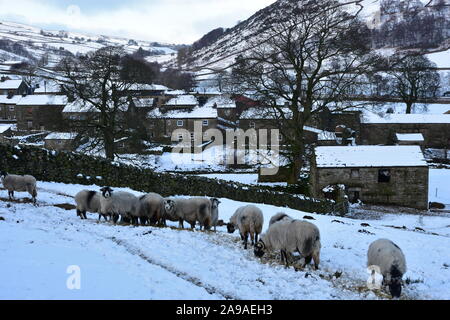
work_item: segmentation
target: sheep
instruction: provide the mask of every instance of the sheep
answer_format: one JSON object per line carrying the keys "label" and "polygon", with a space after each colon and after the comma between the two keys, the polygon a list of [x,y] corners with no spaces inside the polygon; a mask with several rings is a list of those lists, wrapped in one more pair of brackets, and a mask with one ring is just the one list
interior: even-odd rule
{"label": "sheep", "polygon": [[400,297],[402,289],[402,278],[406,271],[407,270],[405,257],[401,249],[393,242],[387,239],[379,239],[370,244],[367,255],[367,266],[378,266],[383,277],[383,284],[388,286],[391,294],[394,299]]}
{"label": "sheep", "polygon": [[138,198],[132,194],[127,192],[115,192],[109,187],[105,187],[100,189],[102,191],[102,195],[100,203],[101,205],[101,209],[100,211],[103,216],[107,215],[112,216],[114,224],[116,224],[120,214],[123,222],[125,218],[126,219],[131,219],[134,225],[135,224],[139,215],[140,204]]}
{"label": "sheep", "polygon": [[211,203],[211,223],[213,227],[214,225],[214,231],[216,231],[219,215],[219,208],[218,210],[219,205],[221,202],[216,198],[212,198],[210,199]]}
{"label": "sheep", "polygon": [[229,233],[233,233],[237,227],[240,233],[241,238],[244,242],[244,249],[247,249],[248,235],[250,234],[252,245],[258,242],[258,235],[261,234],[264,221],[263,215],[261,210],[255,206],[250,205],[238,208],[231,218],[229,223],[227,225],[227,229]]}
{"label": "sheep", "polygon": [[303,268],[310,263],[313,258],[316,270],[319,268],[321,243],[320,242],[320,233],[318,228],[310,222],[297,220],[286,220],[272,224],[266,233],[262,235],[260,241],[255,245],[254,252],[255,256],[260,257],[264,255],[266,250],[272,251],[281,250],[281,259],[286,263],[286,267],[289,267],[289,256],[294,252],[300,253],[302,257],[302,268]]}
{"label": "sheep", "polygon": [[165,225],[164,214],[164,199],[161,195],[154,193],[150,193],[139,198],[140,203],[139,216],[142,224],[144,224],[148,221],[150,223],[155,224],[157,223]]}
{"label": "sheep", "polygon": [[199,222],[201,231],[204,226],[204,230],[209,230],[211,226],[211,201],[206,198],[199,198],[181,199],[165,199],[164,204],[166,217],[178,218],[179,224],[179,228],[184,228],[183,221],[189,222],[191,229],[194,229],[197,221]]}
{"label": "sheep", "polygon": [[[163,221],[163,225],[167,226],[166,225],[166,220],[168,220],[176,222],[180,222],[180,217],[177,216],[175,211],[173,205],[172,201],[176,201],[174,199],[170,198],[164,198],[164,204]],[[181,222],[182,224],[182,219]]]}
{"label": "sheep", "polygon": [[293,220],[293,218],[286,214],[282,212],[276,214],[272,217],[271,218],[269,222],[269,227],[273,224],[280,221],[289,221]]}
{"label": "sheep", "polygon": [[[95,191],[83,190],[79,192],[75,195],[76,208],[77,216],[79,216],[83,219],[87,219],[86,212],[99,213],[99,221],[102,217],[100,210],[101,208],[100,203],[101,197],[100,193]],[[103,217],[107,220],[106,216]]]}
{"label": "sheep", "polygon": [[12,200],[14,197],[14,191],[21,192],[28,192],[32,196],[33,204],[36,204],[37,191],[36,184],[36,180],[33,176],[29,175],[19,176],[21,175],[11,175],[4,171],[1,171],[0,175],[4,188],[8,190],[9,200]]}

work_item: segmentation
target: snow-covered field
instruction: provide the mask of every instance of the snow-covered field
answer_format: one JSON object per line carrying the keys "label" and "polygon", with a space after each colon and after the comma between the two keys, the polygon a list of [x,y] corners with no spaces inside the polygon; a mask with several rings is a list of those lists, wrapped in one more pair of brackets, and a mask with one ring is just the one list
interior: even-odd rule
{"label": "snow-covered field", "polygon": [[[321,231],[322,245],[320,271],[306,270],[297,272],[284,267],[272,259],[257,260],[251,249],[244,251],[237,234],[228,235],[225,227],[219,227],[216,233],[148,227],[114,226],[107,222],[97,222],[97,215],[89,215],[88,220],[80,220],[72,209],[68,211],[54,205],[74,203],[72,196],[81,189],[98,187],[45,182],[38,182],[38,206],[0,200],[0,272],[0,299],[236,299],[373,299],[388,298],[387,294],[370,292],[365,285],[368,276],[365,265],[368,245],[378,238],[390,238],[402,248],[407,258],[408,270],[403,279],[411,282],[406,285],[402,299],[450,299],[450,216],[423,216],[400,214],[378,215],[378,218],[361,220],[309,214]],[[266,230],[270,216],[282,210],[297,218],[304,218],[304,212],[267,205],[257,205],[263,210]],[[79,266],[81,273],[81,290],[67,290],[68,266]],[[227,220],[242,203],[221,198],[220,219]],[[7,198],[7,192],[0,189],[0,198]],[[17,198],[27,197],[26,193],[16,193]],[[417,226],[425,231],[413,231]],[[406,227],[397,230],[391,226]]]}
{"label": "snow-covered field", "polygon": [[206,177],[207,178],[211,179],[215,179],[234,182],[238,182],[244,184],[253,185],[276,186],[287,186],[287,183],[283,182],[277,183],[259,183],[258,180],[258,174],[256,173],[228,173],[230,174],[224,173],[215,173],[213,174],[199,174],[198,176]]}
{"label": "snow-covered field", "polygon": [[[212,146],[207,148],[202,152],[198,154],[192,153],[175,153],[165,152],[161,155],[122,154],[116,157],[116,161],[125,164],[139,166],[139,167],[153,169],[158,172],[176,171],[185,172],[205,171],[206,172],[218,172],[230,170],[226,163],[233,161],[234,149],[222,146]],[[266,163],[266,159],[271,156],[259,156],[258,151],[262,154],[267,154],[267,150],[247,150],[246,152],[240,150],[236,156],[241,156],[245,164],[250,165],[255,165],[259,163],[258,158],[262,163]],[[273,158],[273,164],[279,163],[276,158]],[[98,155],[102,153],[95,152],[90,155]]]}
{"label": "snow-covered field", "polygon": [[429,176],[429,201],[435,202],[439,202],[445,204],[447,208],[450,208],[450,169],[430,169]]}

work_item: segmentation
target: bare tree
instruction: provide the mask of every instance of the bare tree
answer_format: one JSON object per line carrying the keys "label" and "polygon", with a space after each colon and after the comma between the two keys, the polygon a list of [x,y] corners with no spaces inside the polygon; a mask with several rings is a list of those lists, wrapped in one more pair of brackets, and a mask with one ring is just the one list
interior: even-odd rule
{"label": "bare tree", "polygon": [[[238,57],[231,76],[230,85],[235,93],[250,94],[261,103],[264,110],[270,112],[272,117],[278,120],[280,132],[287,147],[282,153],[290,161],[291,173],[288,183],[297,183],[306,153],[304,126],[308,124],[319,114],[326,109],[335,112],[357,107],[353,104],[345,102],[348,96],[359,94],[358,89],[364,75],[370,72],[378,58],[369,54],[370,42],[365,24],[360,21],[357,6],[345,9],[339,1],[327,0],[323,1],[303,1],[300,7],[297,2],[291,4],[297,6],[289,17],[285,17],[266,30],[258,39],[258,44],[249,44],[250,50],[244,55]],[[352,14],[346,9],[355,9]]]}
{"label": "bare tree", "polygon": [[406,105],[406,113],[411,114],[413,106],[419,100],[433,99],[437,97],[440,86],[440,77],[436,69],[436,65],[423,55],[414,55],[413,56],[399,57],[394,57],[391,61],[391,65],[388,71],[392,82],[392,89],[391,94],[400,97]]}
{"label": "bare tree", "polygon": [[86,150],[92,150],[98,148],[104,148],[106,157],[113,160],[116,153],[115,141],[128,133],[124,115],[129,105],[129,90],[132,85],[131,81],[124,81],[121,77],[121,59],[126,55],[122,47],[106,47],[82,57],[69,57],[62,60],[57,68],[62,77],[58,79],[71,99],[77,101],[80,109],[84,111],[86,117],[71,123],[77,128],[81,135],[90,140],[85,146]]}

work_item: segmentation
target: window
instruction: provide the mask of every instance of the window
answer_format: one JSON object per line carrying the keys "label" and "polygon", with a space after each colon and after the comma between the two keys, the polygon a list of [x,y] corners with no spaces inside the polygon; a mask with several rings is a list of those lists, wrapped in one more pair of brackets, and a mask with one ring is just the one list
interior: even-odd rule
{"label": "window", "polygon": [[178,120],[177,122],[177,126],[180,127],[182,127],[184,125],[184,121],[182,120]]}
{"label": "window", "polygon": [[359,169],[352,169],[351,172],[351,178],[359,178],[360,176],[360,174]]}
{"label": "window", "polygon": [[203,120],[203,124],[202,122],[203,126],[208,126],[209,125],[209,121],[207,120]]}
{"label": "window", "polygon": [[256,126],[255,122],[250,122],[249,125],[250,128],[255,128]]}
{"label": "window", "polygon": [[31,121],[27,121],[27,125],[28,129],[32,129],[33,125],[33,122]]}
{"label": "window", "polygon": [[381,183],[390,183],[391,173],[389,169],[380,169],[378,173],[378,182]]}

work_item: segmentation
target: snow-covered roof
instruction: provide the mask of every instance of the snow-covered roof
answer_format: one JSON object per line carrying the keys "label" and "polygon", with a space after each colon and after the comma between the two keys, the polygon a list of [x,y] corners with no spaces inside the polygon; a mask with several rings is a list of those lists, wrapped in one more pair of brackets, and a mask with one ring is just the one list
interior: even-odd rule
{"label": "snow-covered roof", "polygon": [[370,113],[368,112],[363,115],[361,119],[362,123],[371,124],[394,123],[394,124],[411,123],[450,123],[450,115],[442,114],[387,114],[382,117],[375,113]]}
{"label": "snow-covered roof", "polygon": [[65,107],[62,112],[65,113],[76,113],[95,112],[99,112],[99,110],[93,106],[88,104],[81,100],[76,100],[67,104]]}
{"label": "snow-covered roof", "polygon": [[0,95],[0,104],[17,104],[22,98],[22,96],[20,95],[16,95],[9,99],[7,95]]}
{"label": "snow-covered roof", "polygon": [[[249,108],[242,112],[240,116],[240,119],[247,120],[268,120],[279,119],[282,117],[281,116],[278,111],[273,110],[275,109],[269,108],[257,108],[253,107],[255,108]],[[292,114],[289,108],[283,108],[283,113],[287,118],[291,118]]]}
{"label": "snow-covered roof", "polygon": [[22,80],[6,80],[2,82],[0,82],[0,89],[4,89],[2,90],[9,89],[18,89],[22,83],[24,81]]}
{"label": "snow-covered roof", "polygon": [[45,138],[45,140],[71,140],[75,139],[78,134],[79,133],[67,132],[55,132],[48,134]]}
{"label": "snow-covered roof", "polygon": [[22,61],[16,60],[10,60],[6,61],[3,61],[2,64],[7,65],[17,65],[22,64]]}
{"label": "snow-covered roof", "polygon": [[198,87],[193,90],[192,89],[192,93],[196,94],[211,95],[221,95],[219,88],[203,87]]}
{"label": "snow-covered roof", "polygon": [[424,138],[422,134],[420,133],[413,133],[401,134],[397,133],[396,136],[397,140],[400,141],[411,141],[415,142],[420,141],[424,141]]}
{"label": "snow-covered roof", "polygon": [[186,92],[183,90],[167,90],[165,93],[166,95],[173,96],[186,95]]}
{"label": "snow-covered roof", "polygon": [[167,87],[162,85],[156,84],[134,84],[130,86],[129,90],[141,91],[145,90],[150,91],[164,91],[171,90]]}
{"label": "snow-covered roof", "polygon": [[5,132],[13,127],[13,124],[0,124],[0,134],[1,134]]}
{"label": "snow-covered roof", "polygon": [[408,167],[427,166],[425,159],[419,146],[336,146],[334,147],[317,147],[315,150],[317,167],[322,168],[334,168],[357,167]]}
{"label": "snow-covered roof", "polygon": [[171,99],[166,103],[164,104],[167,106],[194,106],[198,105],[198,102],[196,98],[192,95],[182,95]]}
{"label": "snow-covered roof", "polygon": [[155,99],[153,98],[133,98],[133,102],[134,104],[137,108],[152,107],[154,103]]}
{"label": "snow-covered roof", "polygon": [[161,113],[159,109],[155,109],[149,112],[147,116],[149,118],[177,119],[212,119],[218,117],[217,109],[211,107],[207,107],[197,107],[190,111],[182,111],[172,110],[165,113]]}
{"label": "snow-covered roof", "polygon": [[36,88],[34,91],[35,94],[55,93],[57,93],[61,92],[61,87],[60,85],[56,83],[51,81],[46,81],[48,82],[43,82],[39,84],[39,88]]}
{"label": "snow-covered roof", "polygon": [[[68,104],[67,104],[63,110],[62,112],[65,113],[80,113],[95,112],[99,112],[101,111],[90,103],[91,102],[83,101],[82,99],[78,99]],[[118,106],[118,110],[125,112],[128,110],[129,106],[129,102],[127,97],[122,97],[120,101],[120,105]],[[113,109],[112,103],[110,100],[108,106],[112,107]],[[92,100],[95,104],[98,99],[92,99]]]}
{"label": "snow-covered roof", "polygon": [[235,109],[236,107],[236,102],[228,96],[222,95],[223,96],[218,96],[210,98],[210,99],[206,102],[205,107],[215,107],[219,109]]}
{"label": "snow-covered roof", "polygon": [[66,96],[58,95],[29,95],[24,97],[16,104],[19,106],[25,106],[32,105],[30,106],[47,105],[66,105],[67,103],[67,98]]}
{"label": "snow-covered roof", "polygon": [[318,134],[318,140],[323,141],[336,140],[336,134],[333,132],[321,130],[313,127],[305,126],[302,128],[306,131],[313,132]]}

